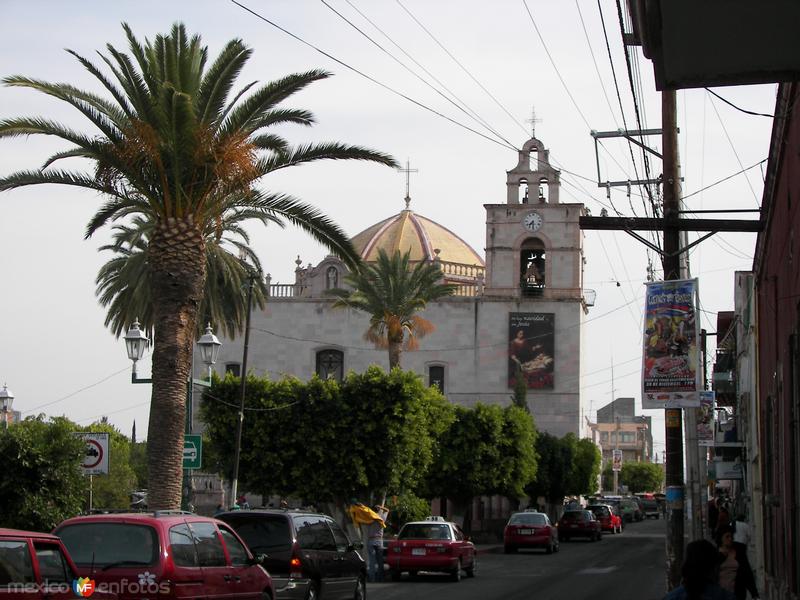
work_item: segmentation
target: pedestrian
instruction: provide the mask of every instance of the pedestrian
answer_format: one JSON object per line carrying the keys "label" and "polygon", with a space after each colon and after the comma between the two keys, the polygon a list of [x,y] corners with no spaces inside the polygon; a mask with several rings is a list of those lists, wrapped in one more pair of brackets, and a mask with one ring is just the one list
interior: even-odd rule
{"label": "pedestrian", "polygon": [[750,526],[746,519],[744,512],[739,512],[736,516],[733,522],[734,532],[734,542],[742,544],[746,547],[748,546],[751,540],[751,531]]}
{"label": "pedestrian", "polygon": [[719,494],[714,494],[716,495],[709,500],[707,505],[708,509],[708,525],[711,536],[714,537],[718,521],[719,510],[718,506],[719,500]]}
{"label": "pedestrian", "polygon": [[720,555],[719,576],[720,586],[729,591],[734,593],[736,600],[745,600],[748,590],[753,598],[760,598],[755,583],[755,578],[746,553],[746,548],[743,544],[734,542],[734,534],[733,527],[729,526],[718,526],[718,550]]}
{"label": "pedestrian", "polygon": [[[386,526],[385,521],[382,517],[378,516],[366,526],[368,558],[368,580],[371,582],[382,582],[384,578],[383,543],[383,531]],[[376,513],[381,514],[385,508],[377,505],[374,509]]]}
{"label": "pedestrian", "polygon": [[732,520],[730,504],[726,501],[721,500],[719,503],[719,512],[716,527],[714,531],[714,540],[718,539],[722,530],[726,528],[730,528],[732,524]]}
{"label": "pedestrian", "polygon": [[713,544],[707,540],[701,539],[689,543],[686,548],[685,558],[681,571],[681,584],[666,595],[663,600],[735,600],[735,596],[720,586],[717,581],[718,553]]}

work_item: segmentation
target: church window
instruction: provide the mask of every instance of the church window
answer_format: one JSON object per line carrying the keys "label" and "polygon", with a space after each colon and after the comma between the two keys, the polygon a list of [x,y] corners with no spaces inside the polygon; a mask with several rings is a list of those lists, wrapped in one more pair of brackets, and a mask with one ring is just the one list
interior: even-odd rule
{"label": "church window", "polygon": [[335,266],[330,266],[326,271],[326,289],[332,289],[338,287],[338,271]]}
{"label": "church window", "polygon": [[524,179],[520,179],[518,187],[518,201],[522,204],[526,204],[530,202],[529,196],[530,190],[529,192],[528,180]]}
{"label": "church window", "polygon": [[445,370],[444,366],[438,365],[432,365],[428,367],[429,382],[429,386],[434,386],[438,388],[440,392],[444,393],[444,380]]}
{"label": "church window", "polygon": [[523,296],[533,297],[542,295],[545,288],[546,264],[546,252],[543,243],[539,240],[535,239],[524,243],[520,253],[520,284]]}
{"label": "church window", "polygon": [[547,177],[543,177],[539,179],[538,193],[538,202],[549,202],[549,183]]}
{"label": "church window", "polygon": [[538,148],[532,147],[529,151],[529,169],[533,171],[538,170],[538,162],[539,164],[538,155]]}
{"label": "church window", "polygon": [[231,373],[235,377],[240,377],[241,365],[238,363],[225,363],[225,373]]}
{"label": "church window", "polygon": [[609,438],[609,435],[607,431],[602,431],[600,437],[601,443],[607,443]]}
{"label": "church window", "polygon": [[319,377],[323,379],[333,379],[337,381],[342,381],[343,377],[343,351],[329,349],[317,352],[316,357],[316,372]]}

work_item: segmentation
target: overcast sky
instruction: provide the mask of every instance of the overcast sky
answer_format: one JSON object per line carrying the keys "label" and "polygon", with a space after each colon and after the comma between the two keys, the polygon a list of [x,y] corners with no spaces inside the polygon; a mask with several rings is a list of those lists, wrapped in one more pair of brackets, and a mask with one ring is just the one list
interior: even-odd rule
{"label": "overcast sky", "polygon": [[[615,1],[601,0],[614,68],[613,74],[596,1],[504,0],[288,0],[253,1],[246,4],[297,39],[228,1],[4,1],[0,32],[0,75],[20,74],[100,91],[95,81],[64,49],[91,57],[107,43],[126,49],[120,22],[127,22],[141,39],[165,31],[177,20],[202,37],[214,57],[228,39],[241,37],[255,52],[240,81],[268,81],[293,72],[323,67],[336,75],[293,97],[287,106],[311,109],[319,123],[312,128],[285,128],[281,132],[294,142],[335,140],[377,148],[420,170],[411,179],[412,209],[455,231],[482,255],[485,242],[485,204],[505,203],[505,171],[517,165],[516,151],[530,135],[530,113],[535,106],[537,135],[550,150],[554,165],[562,170],[562,202],[582,202],[597,216],[604,206],[613,214],[644,216],[642,189],[612,189],[610,202],[597,185],[595,147],[589,132],[637,127]],[[131,385],[124,345],[104,328],[104,311],[96,304],[94,278],[107,258],[96,250],[109,239],[107,229],[84,241],[84,227],[103,200],[91,192],[52,186],[0,194],[0,384],[6,381],[23,416],[43,412],[89,423],[105,415],[127,435],[135,418],[139,438],[146,436],[150,385]],[[586,366],[583,392],[594,411],[619,396],[640,398],[641,324],[648,259],[660,274],[660,259],[623,232],[585,232],[586,287],[598,291],[584,330]],[[688,209],[759,208],[765,164],[699,193],[694,192],[767,158],[772,119],[740,113],[703,90],[678,91],[679,136],[684,195]],[[279,173],[262,182],[265,189],[294,194],[322,209],[352,235],[404,208],[405,177],[387,167],[352,162],[308,165]],[[755,234],[718,234],[691,251],[691,271],[699,279],[704,328],[716,331],[715,312],[733,309],[733,273],[751,268]],[[327,253],[299,230],[251,227],[255,248],[274,282],[292,282],[295,258],[316,263]],[[81,117],[59,102],[25,90],[1,88],[0,116],[44,115],[90,132]],[[57,139],[0,140],[0,173],[39,167],[47,156],[67,146]],[[660,128],[660,95],[655,92],[652,65],[637,51],[631,66],[644,128]],[[600,151],[601,179],[636,179],[628,145],[607,139]],[[773,113],[776,85],[715,89],[726,99],[753,112]],[[647,411],[655,420],[656,451],[663,450],[663,411]],[[331,9],[339,12],[384,49],[378,47]],[[649,161],[654,177],[662,171],[659,160]],[[643,176],[641,154],[634,147],[639,177]],[[614,73],[625,112],[621,117]],[[270,343],[254,334],[251,343]]]}

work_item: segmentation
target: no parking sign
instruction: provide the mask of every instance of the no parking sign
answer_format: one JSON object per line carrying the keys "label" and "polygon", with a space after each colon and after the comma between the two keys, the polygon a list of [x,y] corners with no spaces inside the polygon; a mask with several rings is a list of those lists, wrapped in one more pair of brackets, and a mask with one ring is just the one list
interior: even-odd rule
{"label": "no parking sign", "polygon": [[84,475],[108,474],[109,470],[109,433],[76,432],[75,435],[83,440],[86,444],[85,453],[81,462],[80,466]]}

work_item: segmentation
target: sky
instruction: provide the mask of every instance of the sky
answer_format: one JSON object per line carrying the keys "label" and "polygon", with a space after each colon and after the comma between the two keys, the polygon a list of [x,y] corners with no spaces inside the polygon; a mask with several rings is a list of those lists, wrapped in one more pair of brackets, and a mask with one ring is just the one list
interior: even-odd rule
{"label": "sky", "polygon": [[[0,32],[0,76],[20,74],[100,92],[99,84],[65,51],[66,47],[96,61],[107,43],[126,49],[121,23],[126,21],[140,39],[167,31],[176,20],[202,36],[213,57],[232,38],[241,38],[255,51],[239,82],[270,81],[291,73],[321,68],[335,75],[292,97],[286,106],[312,110],[318,122],[312,128],[286,127],[278,131],[294,143],[333,140],[376,148],[419,170],[410,177],[411,209],[453,230],[482,255],[485,244],[485,204],[505,203],[505,172],[517,164],[516,150],[530,137],[534,111],[536,135],[551,152],[551,162],[562,171],[561,201],[583,203],[597,216],[604,207],[612,214],[644,216],[643,189],[613,188],[610,193],[596,184],[598,167],[602,181],[642,178],[641,153],[634,147],[635,170],[627,143],[605,139],[597,156],[590,132],[637,128],[632,86],[643,128],[661,127],[660,96],[655,90],[652,65],[637,49],[626,65],[615,0],[600,0],[606,35],[597,2],[536,0],[249,0],[243,3],[263,19],[228,0],[78,2],[4,0]],[[96,301],[94,280],[100,266],[111,258],[97,249],[109,240],[108,228],[84,241],[84,227],[103,200],[92,192],[56,186],[38,187],[0,193],[0,384],[6,381],[22,414],[64,415],[84,425],[105,416],[126,435],[135,421],[138,438],[146,437],[150,385],[131,385],[124,344],[104,327],[105,312]],[[641,397],[641,321],[649,260],[660,278],[660,259],[624,232],[585,231],[585,286],[598,293],[584,328],[586,375],[581,387],[593,412],[617,397]],[[742,113],[703,89],[678,91],[679,152],[687,210],[758,209],[773,119]],[[405,174],[366,162],[308,164],[268,176],[261,188],[293,194],[318,207],[352,235],[404,209]],[[755,234],[722,233],[698,245],[690,253],[691,275],[699,279],[703,328],[716,331],[716,311],[732,310],[734,271],[751,269]],[[328,252],[297,229],[251,226],[253,245],[274,282],[292,283],[296,259],[317,264]],[[0,117],[41,115],[89,132],[91,126],[64,103],[27,90],[0,87]],[[48,156],[68,146],[57,139],[0,139],[0,174],[39,167]],[[716,92],[738,107],[768,115],[774,111],[776,85],[716,88]],[[654,419],[655,451],[663,451],[663,411],[644,411]],[[661,173],[660,161],[650,158],[652,176]],[[648,139],[659,150],[659,136]]]}

